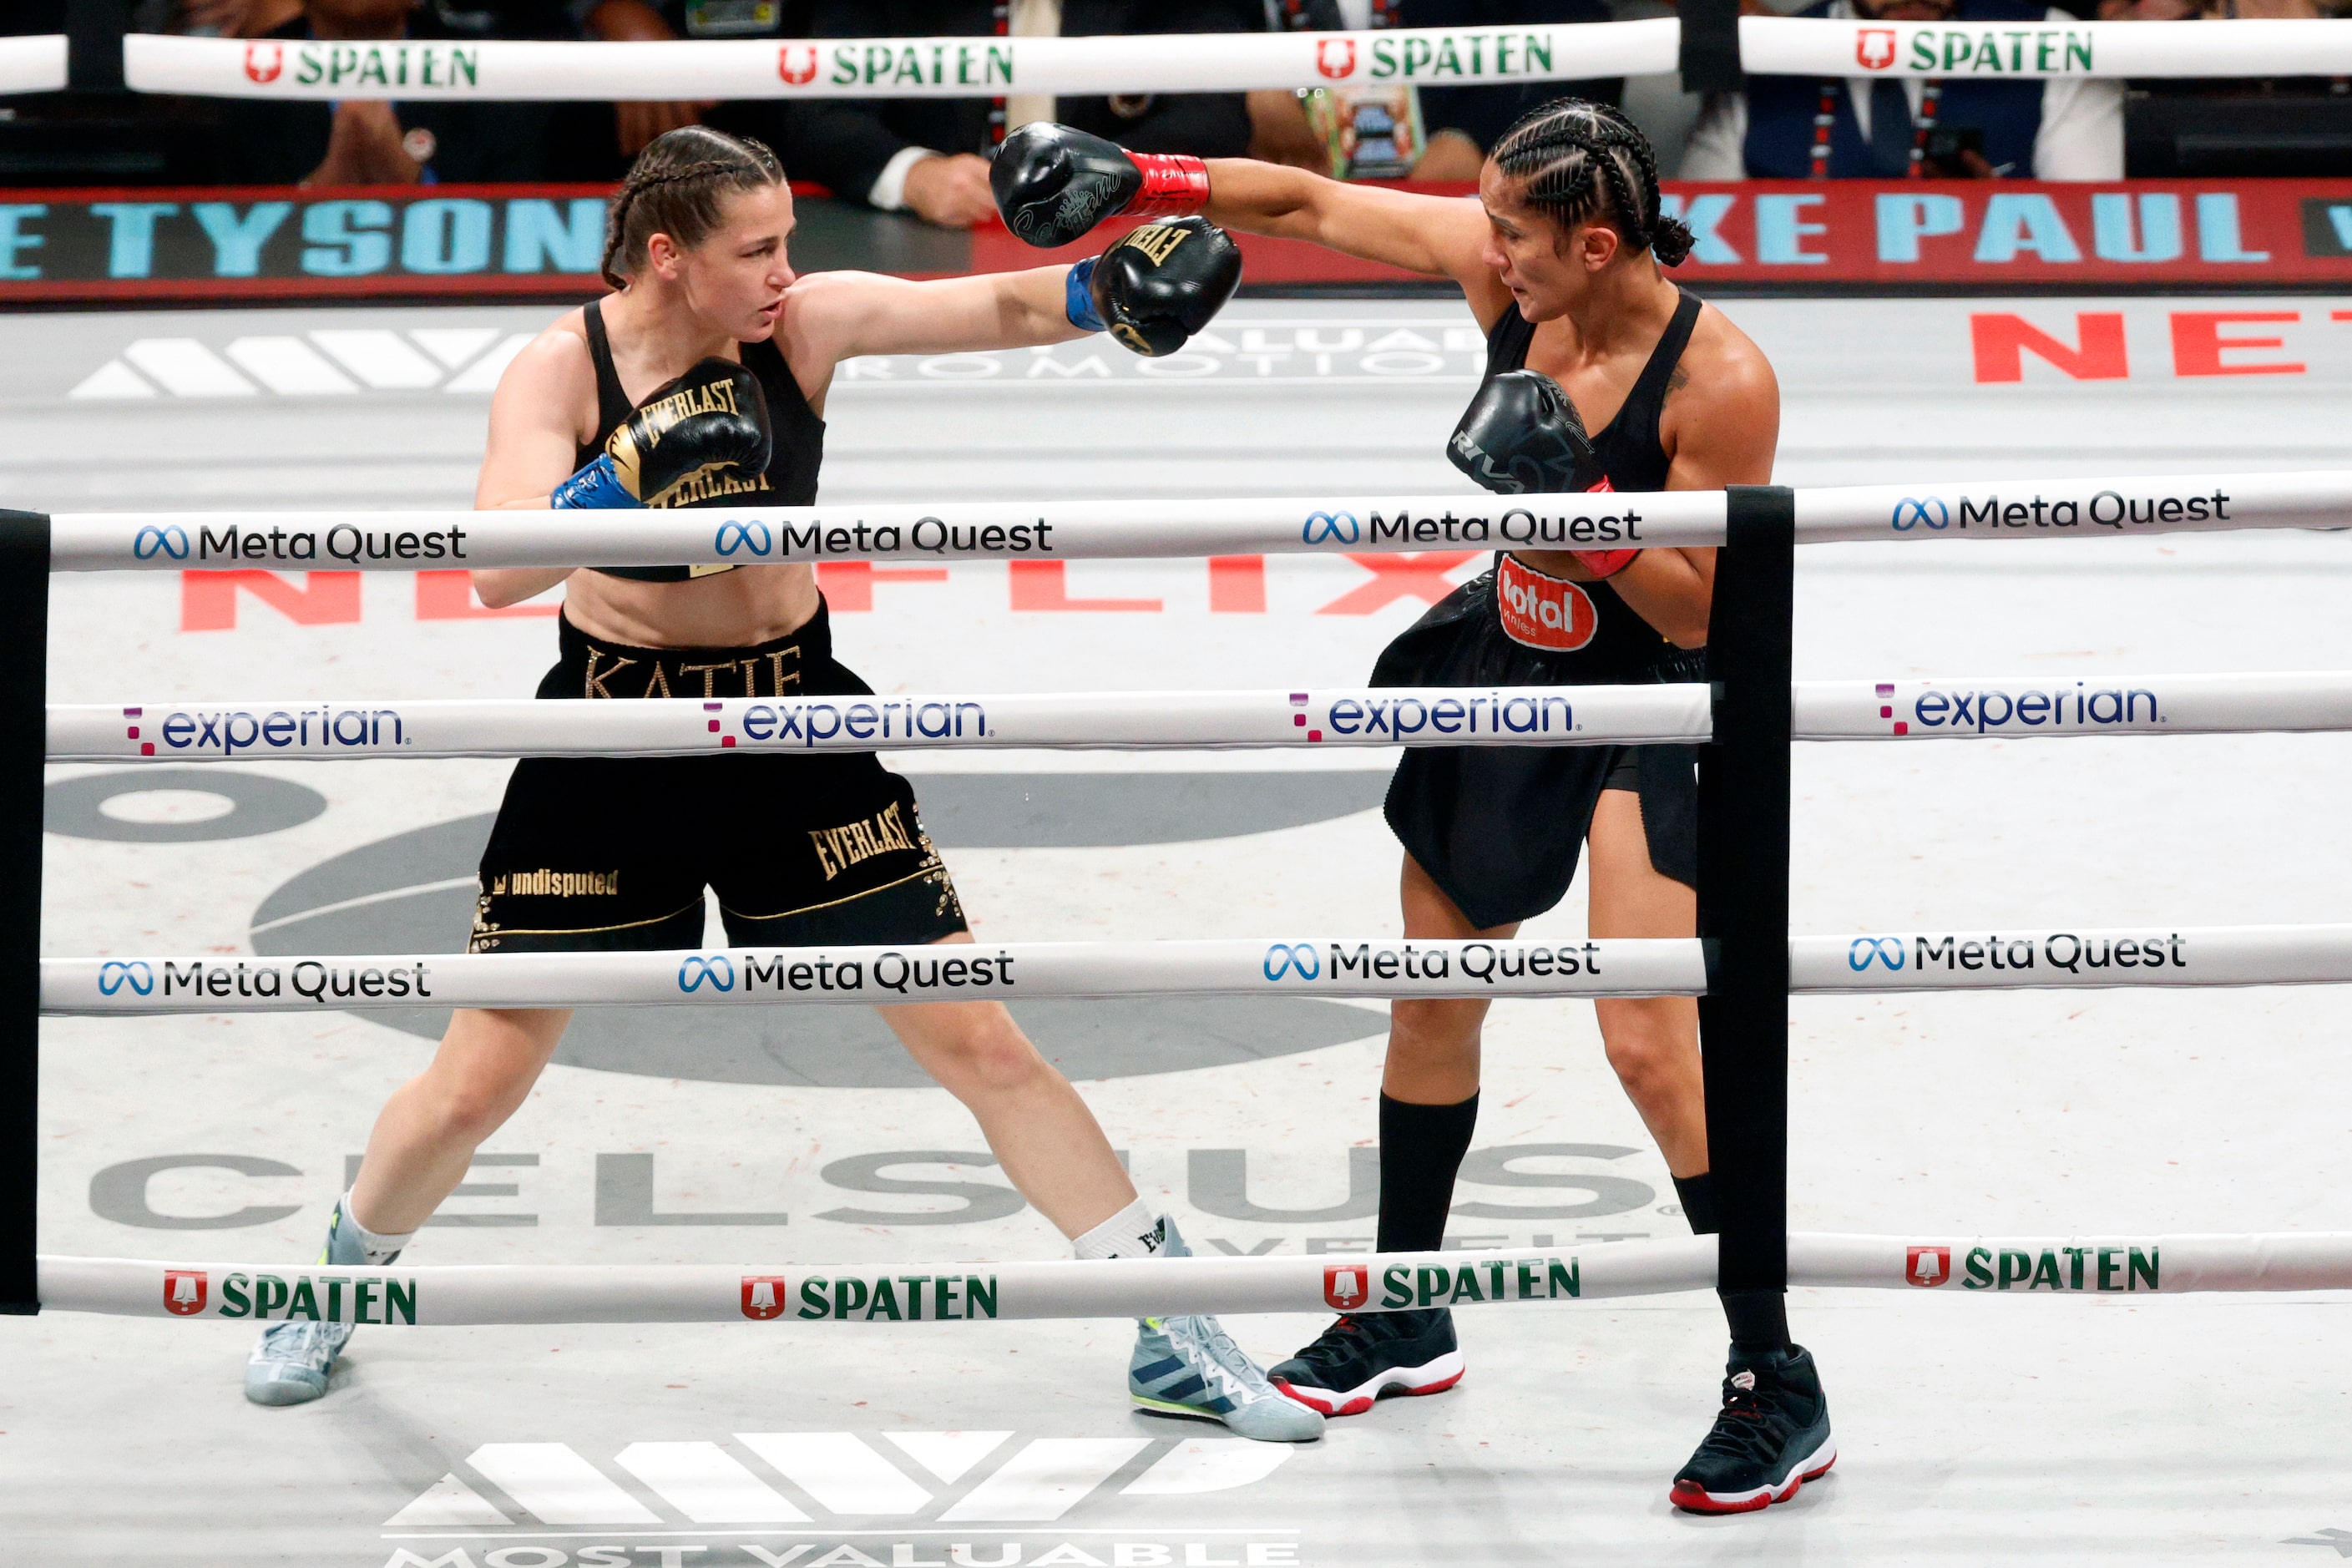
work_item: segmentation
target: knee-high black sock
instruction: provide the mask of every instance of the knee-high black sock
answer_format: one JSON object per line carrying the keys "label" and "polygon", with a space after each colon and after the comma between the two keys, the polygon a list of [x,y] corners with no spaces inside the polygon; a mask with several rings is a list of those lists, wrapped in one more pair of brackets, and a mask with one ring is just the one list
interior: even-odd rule
{"label": "knee-high black sock", "polygon": [[1433,1250],[1442,1247],[1456,1173],[1468,1149],[1475,1121],[1478,1095],[1454,1105],[1422,1105],[1397,1100],[1382,1093],[1379,1104],[1381,1185],[1377,1247],[1381,1252]]}
{"label": "knee-high black sock", "polygon": [[[1790,1348],[1784,1294],[1779,1290],[1744,1289],[1719,1293],[1734,1345],[1743,1352],[1755,1354]],[[1720,1234],[1720,1213],[1712,1172],[1687,1178],[1673,1178],[1685,1215],[1696,1235]]]}
{"label": "knee-high black sock", "polygon": [[1708,1171],[1691,1177],[1672,1177],[1685,1218],[1694,1235],[1712,1235],[1720,1232],[1720,1213],[1712,1173]]}

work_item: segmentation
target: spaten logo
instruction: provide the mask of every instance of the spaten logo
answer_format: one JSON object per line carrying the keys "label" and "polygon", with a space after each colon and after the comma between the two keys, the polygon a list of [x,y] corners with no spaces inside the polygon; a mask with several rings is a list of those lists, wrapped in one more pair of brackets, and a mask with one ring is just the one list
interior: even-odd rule
{"label": "spaten logo", "polygon": [[1364,1264],[1327,1264],[1324,1273],[1324,1292],[1327,1304],[1337,1310],[1350,1311],[1362,1307],[1369,1299],[1368,1271]]}
{"label": "spaten logo", "polygon": [[282,72],[283,47],[276,43],[247,43],[245,52],[244,70],[248,79],[257,84],[267,84],[275,80]]}
{"label": "spaten logo", "polygon": [[1856,38],[1856,62],[1867,70],[1884,70],[1894,64],[1896,57],[1896,33],[1891,28],[1865,27],[1859,30]]}
{"label": "spaten logo", "polygon": [[1951,1248],[1948,1246],[1908,1246],[1906,1249],[1906,1283],[1917,1288],[1934,1288],[1946,1282],[1951,1276]]}
{"label": "spaten logo", "polygon": [[1857,973],[1866,972],[1874,961],[1890,972],[1901,972],[1906,962],[1904,945],[1899,938],[1859,937],[1850,944],[1848,961],[1850,969]]}
{"label": "spaten logo", "polygon": [[785,45],[779,49],[778,73],[781,79],[788,85],[796,86],[805,85],[814,79],[818,69],[819,51],[815,45]]}
{"label": "spaten logo", "polygon": [[1300,979],[1311,981],[1319,977],[1320,968],[1319,956],[1312,942],[1286,943],[1276,942],[1269,946],[1263,963],[1263,973],[1269,982],[1280,981],[1286,974],[1296,973]]}
{"label": "spaten logo", "polygon": [[698,990],[706,982],[717,992],[731,992],[735,983],[735,974],[730,959],[723,954],[712,957],[691,953],[682,961],[678,973],[678,986],[682,993],[690,994]]}
{"label": "spaten logo", "polygon": [[1932,530],[1943,530],[1949,525],[1948,509],[1940,498],[1931,497],[1922,499],[1906,497],[1897,502],[1892,513],[1891,523],[1895,531],[1906,531],[1923,525]]}
{"label": "spaten logo", "polygon": [[746,1318],[757,1321],[770,1321],[781,1316],[786,1309],[786,1279],[781,1276],[743,1276],[741,1281],[741,1311]]}
{"label": "spaten logo", "polygon": [[142,996],[152,994],[154,981],[151,966],[143,961],[110,961],[101,964],[97,984],[102,995],[110,996],[117,994],[126,984],[136,994]]}
{"label": "spaten logo", "polygon": [[770,554],[773,547],[772,534],[766,524],[755,521],[748,522],[730,521],[721,523],[716,534],[715,550],[719,556],[731,556],[740,550],[761,557]]}
{"label": "spaten logo", "polygon": [[175,1316],[194,1316],[204,1311],[208,1295],[208,1276],[204,1270],[166,1269],[163,1277],[163,1303],[166,1311]]}
{"label": "spaten logo", "polygon": [[1340,79],[1353,74],[1356,59],[1356,43],[1351,37],[1325,37],[1318,41],[1316,59],[1318,71],[1328,79]]}
{"label": "spaten logo", "polygon": [[160,552],[174,560],[184,560],[189,552],[189,542],[185,531],[177,525],[150,526],[140,528],[134,538],[132,548],[134,558],[142,561],[151,559]]}
{"label": "spaten logo", "polygon": [[1327,541],[1351,544],[1360,542],[1361,531],[1360,521],[1352,513],[1317,511],[1308,516],[1304,526],[1302,537],[1305,543],[1310,546]]}

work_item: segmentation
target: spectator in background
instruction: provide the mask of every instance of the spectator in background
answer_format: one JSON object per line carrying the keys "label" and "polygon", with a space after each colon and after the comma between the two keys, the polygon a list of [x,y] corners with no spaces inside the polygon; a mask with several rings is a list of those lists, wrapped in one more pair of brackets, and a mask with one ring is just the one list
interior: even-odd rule
{"label": "spectator in background", "polygon": [[[1685,180],[1931,177],[1936,178],[2029,177],[2048,180],[2116,180],[2124,176],[2123,83],[2113,79],[1986,80],[1881,77],[1821,79],[1784,76],[1751,76],[1744,91],[1712,97],[1685,148],[1679,175]],[[2032,23],[2070,20],[2067,13],[2025,0],[1823,0],[1797,14],[1804,16],[1908,22]]]}
{"label": "spectator in background", "polygon": [[[722,103],[713,100],[620,102],[608,106],[568,106],[556,113],[554,178],[618,179],[638,153],[656,137],[679,126],[704,122],[778,146],[783,134],[784,107],[773,99]],[[586,37],[616,42],[806,37],[809,29],[808,0],[576,0],[571,8]]]}
{"label": "spectator in background", "polygon": [[[1008,131],[1034,120],[1058,121],[1143,152],[1230,157],[1247,151],[1250,125],[1241,93],[1213,93],[981,99],[815,100],[792,105],[783,146],[788,171],[819,182],[842,197],[885,210],[906,210],[940,226],[968,227],[996,216],[988,183],[988,157]],[[1002,6],[986,0],[814,0],[811,33],[817,37],[963,36],[1081,36],[1255,31],[1257,0],[1011,0]]]}
{"label": "spectator in background", "polygon": [[[221,104],[220,177],[232,184],[362,185],[540,180],[544,177],[541,153],[550,115],[544,104],[466,100],[391,100],[350,99],[329,104],[294,100],[229,100]],[[184,7],[183,25],[233,37],[357,41],[405,38],[550,37],[570,36],[569,21],[557,0],[466,0],[466,10],[447,0],[199,0]]]}
{"label": "spectator in background", "polygon": [[[1528,110],[1558,97],[1573,96],[1616,105],[1622,99],[1622,79],[1598,79],[1480,87],[1417,87],[1410,113],[1418,131],[1409,177],[1423,181],[1475,182],[1487,151],[1505,130]],[[1579,24],[1612,19],[1605,0],[1264,0],[1269,28],[1279,31],[1319,31]],[[1250,156],[1344,178],[1349,171],[1335,169],[1329,136],[1309,118],[1307,92],[1271,90],[1248,94],[1253,136]]]}

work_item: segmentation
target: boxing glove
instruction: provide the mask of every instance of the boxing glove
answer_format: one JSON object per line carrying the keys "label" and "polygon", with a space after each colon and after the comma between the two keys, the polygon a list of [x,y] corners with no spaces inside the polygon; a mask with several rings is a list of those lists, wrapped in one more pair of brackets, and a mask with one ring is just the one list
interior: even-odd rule
{"label": "boxing glove", "polygon": [[1132,153],[1108,140],[1059,124],[1036,121],[1006,136],[991,166],[990,182],[998,209],[1012,234],[1034,247],[1052,247],[1074,243],[1108,216],[1129,212],[1182,215],[1199,212],[1208,202],[1209,185],[1204,162],[1190,155]]}
{"label": "boxing glove", "polygon": [[765,395],[755,374],[740,363],[715,357],[703,359],[684,374],[655,390],[612,432],[603,454],[571,476],[550,497],[555,508],[663,507],[690,505],[710,495],[758,488],[772,455],[772,440]]}
{"label": "boxing glove", "polygon": [[[1488,489],[1502,494],[1585,492],[1611,489],[1608,479],[1596,468],[1592,446],[1574,405],[1551,377],[1524,369],[1496,374],[1482,385],[1453,433],[1446,454],[1456,468]],[[1571,555],[1598,576],[1605,578],[1623,569],[1639,553],[1638,550],[1570,551]]]}
{"label": "boxing glove", "polygon": [[1173,353],[1215,316],[1237,288],[1243,266],[1239,247],[1223,230],[1198,217],[1181,217],[1166,223],[1141,225],[1104,253],[1071,269],[1071,319],[1076,324],[1105,331],[1136,353],[1155,357]]}

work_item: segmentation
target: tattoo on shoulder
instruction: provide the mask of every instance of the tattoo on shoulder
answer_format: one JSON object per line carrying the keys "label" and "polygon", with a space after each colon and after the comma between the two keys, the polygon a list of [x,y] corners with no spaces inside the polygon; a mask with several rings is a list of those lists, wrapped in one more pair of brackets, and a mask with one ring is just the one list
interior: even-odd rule
{"label": "tattoo on shoulder", "polygon": [[1670,374],[1666,386],[1666,395],[1670,397],[1687,384],[1690,378],[1688,371],[1678,363]]}

